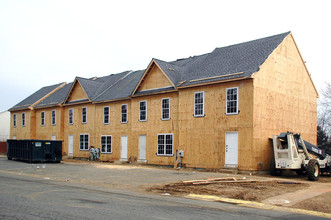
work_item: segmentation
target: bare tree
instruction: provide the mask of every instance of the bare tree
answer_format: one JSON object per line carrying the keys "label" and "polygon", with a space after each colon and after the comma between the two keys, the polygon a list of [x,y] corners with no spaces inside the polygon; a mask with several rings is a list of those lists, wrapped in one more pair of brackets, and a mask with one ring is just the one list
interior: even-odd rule
{"label": "bare tree", "polygon": [[318,104],[318,125],[323,132],[329,137],[331,137],[331,83],[326,83],[324,88],[321,91],[321,97]]}

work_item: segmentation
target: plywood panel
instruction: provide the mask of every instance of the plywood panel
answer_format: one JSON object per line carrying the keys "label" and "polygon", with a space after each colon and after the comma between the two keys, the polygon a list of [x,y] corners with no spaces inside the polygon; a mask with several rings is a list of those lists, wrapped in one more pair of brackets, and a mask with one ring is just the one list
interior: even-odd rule
{"label": "plywood panel", "polygon": [[147,74],[142,82],[138,91],[148,90],[152,89],[161,88],[172,86],[171,82],[167,78],[159,68],[155,65],[151,68],[153,69]]}
{"label": "plywood panel", "polygon": [[85,92],[78,81],[76,81],[76,83],[73,88],[72,87],[71,93],[68,98],[68,101],[70,101],[86,99],[88,98]]}
{"label": "plywood panel", "polygon": [[300,132],[304,139],[312,143],[316,144],[317,125],[316,114],[316,107],[317,95],[312,84],[302,60],[291,35],[288,35],[275,51],[271,54],[269,58],[261,67],[260,71],[255,74],[254,85],[254,139],[253,143],[254,147],[254,157],[253,168],[256,169],[259,162],[264,163],[261,169],[265,170],[269,169],[269,165],[272,157],[272,148],[269,139],[273,135],[288,131]]}

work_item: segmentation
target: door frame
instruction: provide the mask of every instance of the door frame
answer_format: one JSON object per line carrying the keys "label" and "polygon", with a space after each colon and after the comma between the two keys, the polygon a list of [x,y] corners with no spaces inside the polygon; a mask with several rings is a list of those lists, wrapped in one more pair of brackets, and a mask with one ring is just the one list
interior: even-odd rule
{"label": "door frame", "polygon": [[[69,135],[68,138],[68,156],[75,156],[73,155],[74,149],[73,150],[74,142],[73,144],[74,141],[74,135]],[[72,149],[71,147],[72,151],[73,152],[70,152],[70,137],[72,137]]]}
{"label": "door frame", "polygon": [[[146,159],[147,153],[147,135],[139,135],[138,146],[138,162],[142,163],[146,163],[147,161],[147,157]],[[145,146],[142,146],[141,144],[140,137],[145,137]],[[142,151],[140,150],[144,150],[145,151],[144,155],[145,154],[144,156],[146,157],[142,158],[143,154],[142,156]]]}
{"label": "door frame", "polygon": [[[225,132],[225,138],[224,155],[224,167],[231,168],[238,168],[239,156],[239,135],[238,131],[229,131]],[[237,143],[236,143],[237,145],[235,151],[233,153],[237,155],[235,155],[236,157],[236,163],[232,164],[233,163],[226,163],[228,162],[227,159],[227,150],[228,146],[226,146],[230,143],[227,143],[227,134],[236,134],[237,138]]]}
{"label": "door frame", "polygon": [[[122,137],[121,135],[121,140],[120,147],[121,145],[120,157],[120,161],[128,161],[128,137],[127,135],[123,135]],[[123,146],[122,138],[126,138],[126,155],[125,159],[123,156],[122,158]]]}

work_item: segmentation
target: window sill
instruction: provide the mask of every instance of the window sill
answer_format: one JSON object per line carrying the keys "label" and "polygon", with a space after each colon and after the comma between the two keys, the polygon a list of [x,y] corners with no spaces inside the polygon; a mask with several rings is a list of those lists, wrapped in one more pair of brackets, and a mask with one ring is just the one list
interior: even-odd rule
{"label": "window sill", "polygon": [[175,155],[173,154],[168,154],[170,155],[166,154],[156,154],[157,156],[166,157],[173,157]]}
{"label": "window sill", "polygon": [[194,118],[201,118],[207,116],[205,114],[203,115],[193,115]]}
{"label": "window sill", "polygon": [[89,151],[89,149],[78,149],[81,151]]}
{"label": "window sill", "polygon": [[127,124],[129,122],[121,122],[121,124]]}
{"label": "window sill", "polygon": [[238,115],[239,113],[240,112],[236,113],[226,113],[225,115],[229,116],[234,115]]}
{"label": "window sill", "polygon": [[105,125],[109,125],[111,123],[102,123]]}
{"label": "window sill", "polygon": [[167,118],[165,119],[161,118],[162,121],[169,121],[170,119],[171,118]]}
{"label": "window sill", "polygon": [[112,154],[112,152],[101,152],[101,154]]}
{"label": "window sill", "polygon": [[56,124],[52,124],[52,126],[56,126]]}
{"label": "window sill", "polygon": [[147,122],[147,120],[137,120],[140,122]]}

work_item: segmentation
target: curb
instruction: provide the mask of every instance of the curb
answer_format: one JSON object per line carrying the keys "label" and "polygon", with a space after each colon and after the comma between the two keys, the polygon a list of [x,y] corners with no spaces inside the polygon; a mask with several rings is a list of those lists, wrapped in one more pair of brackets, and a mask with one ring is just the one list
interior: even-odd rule
{"label": "curb", "polygon": [[222,202],[233,204],[246,207],[264,209],[269,210],[273,209],[273,210],[290,212],[300,214],[309,215],[327,218],[331,218],[331,214],[327,213],[320,212],[307,210],[292,208],[276,206],[262,203],[258,202],[249,201],[234,199],[220,197],[218,196],[206,195],[188,194],[190,195],[184,196],[185,198],[201,200],[207,201]]}

